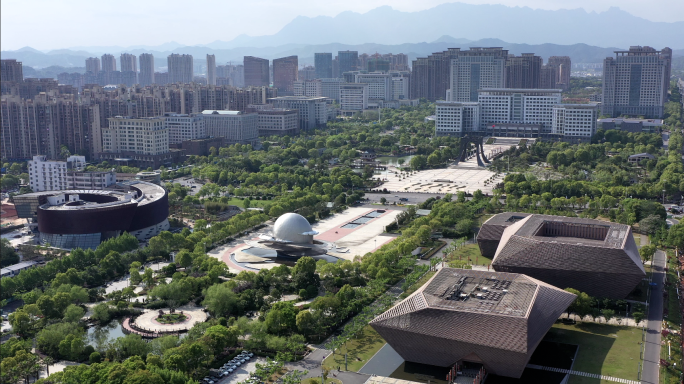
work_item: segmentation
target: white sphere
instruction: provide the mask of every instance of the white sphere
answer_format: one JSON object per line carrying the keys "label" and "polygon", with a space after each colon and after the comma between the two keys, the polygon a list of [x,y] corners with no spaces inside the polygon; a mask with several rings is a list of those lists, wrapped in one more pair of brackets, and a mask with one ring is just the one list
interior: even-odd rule
{"label": "white sphere", "polygon": [[307,219],[300,215],[295,213],[285,213],[276,220],[273,231],[274,237],[279,240],[282,240],[294,243],[307,243],[311,244],[313,241],[313,230]]}

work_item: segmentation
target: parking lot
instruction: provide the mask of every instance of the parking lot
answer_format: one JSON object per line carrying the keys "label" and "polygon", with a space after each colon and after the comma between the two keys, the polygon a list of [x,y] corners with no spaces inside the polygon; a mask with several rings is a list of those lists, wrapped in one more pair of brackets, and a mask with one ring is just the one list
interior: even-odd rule
{"label": "parking lot", "polygon": [[[217,384],[236,384],[242,382],[246,380],[250,377],[250,374],[256,371],[256,364],[258,363],[262,364],[266,363],[266,359],[261,357],[254,357],[244,364],[237,368],[234,372],[229,375],[214,382]],[[200,383],[204,384],[204,381],[200,381]]]}
{"label": "parking lot", "polygon": [[170,180],[167,182],[180,184],[183,186],[190,188],[189,195],[195,195],[199,190],[202,186],[203,184],[196,181],[195,180],[192,176],[185,176],[183,177],[182,177]]}

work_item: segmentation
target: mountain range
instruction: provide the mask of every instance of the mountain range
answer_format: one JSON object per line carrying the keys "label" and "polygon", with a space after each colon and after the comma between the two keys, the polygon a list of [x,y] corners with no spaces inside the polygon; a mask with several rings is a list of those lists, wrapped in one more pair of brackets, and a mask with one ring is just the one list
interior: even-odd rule
{"label": "mountain range", "polygon": [[[203,46],[187,46],[169,50],[133,49],[121,50],[132,54],[151,53],[155,56],[155,63],[158,68],[166,66],[166,57],[172,53],[192,54],[196,60],[204,60],[206,54],[214,54],[218,65],[231,62],[235,64],[242,63],[243,57],[249,55],[270,59],[293,55],[299,56],[299,65],[313,65],[314,52],[333,52],[334,56],[340,50],[355,50],[361,53],[406,53],[410,60],[455,47],[502,47],[509,50],[510,54],[534,53],[546,59],[551,56],[570,56],[573,63],[597,63],[609,56],[614,56],[613,51],[628,48],[626,47],[612,47],[606,48],[582,44],[565,45],[553,44],[541,44],[537,45],[509,43],[498,39],[485,39],[474,41],[446,36],[442,36],[435,41],[428,43],[408,43],[395,45],[377,44],[372,43],[355,45],[334,43],[317,45],[290,44],[271,47],[243,47],[228,49],[215,49]],[[40,68],[51,66],[72,67],[83,67],[87,57],[100,56],[101,52],[78,51],[65,49],[46,52],[41,52],[28,46],[15,51],[1,51],[0,56],[4,59],[17,59],[25,65]],[[673,50],[673,56],[684,56],[684,49]],[[107,53],[114,54],[117,60],[120,52],[112,50]]]}
{"label": "mountain range", "polygon": [[266,36],[253,36],[241,35],[228,42],[216,41],[206,45],[212,48],[226,49],[246,46],[257,47],[275,46],[293,43],[320,44],[339,41],[348,44],[361,44],[371,42],[386,44],[415,43],[434,40],[443,35],[457,36],[472,40],[488,38],[499,38],[510,42],[534,44],[551,43],[568,45],[578,43],[584,43],[600,46],[611,46],[650,45],[656,47],[684,48],[682,33],[684,29],[684,21],[671,23],[650,21],[613,7],[604,12],[598,13],[577,9],[546,10],[485,4],[446,3],[427,10],[412,12],[402,12],[385,5],[363,14],[347,11],[332,17],[323,16],[311,17],[298,16],[275,34]]}
{"label": "mountain range", "polygon": [[314,52],[336,52],[340,50],[356,50],[360,53],[406,53],[410,60],[453,47],[500,46],[515,54],[532,52],[545,58],[555,55],[567,55],[576,63],[596,63],[613,54],[614,50],[627,48],[632,45],[650,45],[657,49],[668,46],[674,49],[674,56],[684,56],[684,22],[652,22],[615,8],[599,13],[585,11],[581,9],[552,11],[500,5],[475,5],[459,3],[446,3],[427,10],[415,12],[402,12],[385,5],[365,13],[343,12],[334,17],[297,17],[275,34],[264,36],[241,35],[230,41],[215,41],[206,45],[184,46],[176,42],[170,42],[157,46],[82,46],[44,52],[28,47],[13,51],[1,51],[0,55],[3,59],[12,58],[22,61],[25,65],[40,68],[51,66],[82,67],[87,57],[111,53],[118,57],[122,51],[138,55],[144,52],[155,54],[157,68],[166,66],[166,56],[172,53],[192,54],[196,60],[204,60],[205,54],[215,54],[217,64],[242,62],[243,56],[250,55],[269,59],[298,54],[300,64],[313,64]]}

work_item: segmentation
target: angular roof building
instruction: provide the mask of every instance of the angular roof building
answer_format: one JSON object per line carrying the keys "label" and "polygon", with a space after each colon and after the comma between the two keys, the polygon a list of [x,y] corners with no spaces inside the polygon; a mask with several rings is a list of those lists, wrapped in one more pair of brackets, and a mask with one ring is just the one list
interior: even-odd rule
{"label": "angular roof building", "polygon": [[483,224],[478,240],[483,254],[490,255],[497,234],[503,228],[492,263],[494,270],[502,272],[522,273],[560,288],[573,288],[595,297],[618,299],[625,298],[646,275],[630,226],[621,224],[589,219],[542,215],[528,215],[516,213],[504,213],[495,216]]}
{"label": "angular roof building", "polygon": [[443,268],[416,292],[389,310],[372,320],[370,324],[392,347],[406,361],[445,367],[464,362],[481,363],[487,371],[498,375],[519,378],[536,347],[553,324],[573,301],[576,295],[521,274]]}

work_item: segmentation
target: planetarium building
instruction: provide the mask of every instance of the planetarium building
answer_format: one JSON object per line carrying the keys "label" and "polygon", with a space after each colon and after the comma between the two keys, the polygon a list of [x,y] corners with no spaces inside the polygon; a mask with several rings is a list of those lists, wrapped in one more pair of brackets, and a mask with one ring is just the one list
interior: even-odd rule
{"label": "planetarium building", "polygon": [[139,181],[132,181],[123,183],[117,183],[105,190],[68,190],[39,192],[15,196],[14,200],[18,216],[37,223],[41,243],[60,248],[95,248],[106,239],[119,236],[124,232],[129,232],[141,241],[146,240],[169,228],[168,217],[168,200],[167,191],[162,187],[151,183]]}
{"label": "planetarium building", "polygon": [[[246,244],[258,249],[274,251],[281,256],[299,257],[304,256],[316,256],[325,254],[331,246],[329,243],[316,240],[313,237],[319,233],[314,231],[307,219],[300,215],[295,213],[286,213],[278,218],[274,225],[272,233],[259,236],[259,240],[253,240],[245,241]],[[262,256],[263,252],[258,254]]]}

